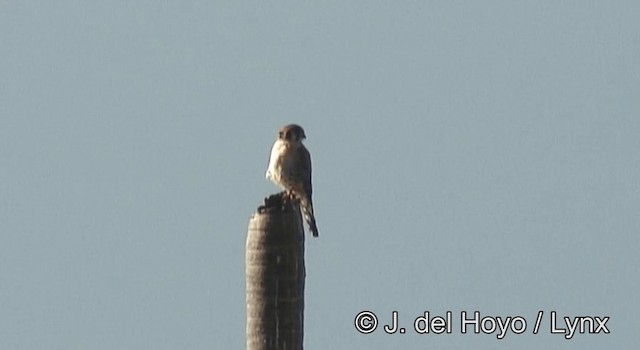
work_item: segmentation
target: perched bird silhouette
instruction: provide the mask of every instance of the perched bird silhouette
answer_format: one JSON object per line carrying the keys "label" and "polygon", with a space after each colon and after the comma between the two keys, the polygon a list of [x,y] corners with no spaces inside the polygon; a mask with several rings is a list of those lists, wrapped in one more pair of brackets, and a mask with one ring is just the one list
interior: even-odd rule
{"label": "perched bird silhouette", "polygon": [[278,138],[275,142],[272,148],[268,167],[265,178],[269,179],[277,185],[284,189],[291,198],[297,198],[300,202],[300,207],[311,232],[314,237],[318,237],[318,230],[316,224],[312,202],[311,161],[310,154],[301,141],[306,138],[303,128],[295,124],[291,124],[283,127],[279,130]]}

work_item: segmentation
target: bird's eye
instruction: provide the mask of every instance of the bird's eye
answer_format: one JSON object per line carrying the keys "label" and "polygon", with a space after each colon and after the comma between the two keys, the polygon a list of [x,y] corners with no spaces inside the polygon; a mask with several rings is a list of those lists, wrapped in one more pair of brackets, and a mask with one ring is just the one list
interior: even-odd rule
{"label": "bird's eye", "polygon": [[283,134],[284,134],[281,130],[278,134],[280,139],[281,138],[282,139],[283,138]]}

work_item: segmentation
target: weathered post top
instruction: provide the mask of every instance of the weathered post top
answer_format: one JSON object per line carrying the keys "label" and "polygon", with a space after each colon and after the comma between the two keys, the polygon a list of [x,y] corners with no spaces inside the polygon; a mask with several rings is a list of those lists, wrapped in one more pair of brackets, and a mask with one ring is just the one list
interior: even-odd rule
{"label": "weathered post top", "polygon": [[245,263],[247,316],[247,350],[303,350],[303,344],[305,264],[304,259],[304,234],[303,223],[298,206],[295,202],[289,201],[282,193],[265,198],[265,202],[251,218],[247,234]]}

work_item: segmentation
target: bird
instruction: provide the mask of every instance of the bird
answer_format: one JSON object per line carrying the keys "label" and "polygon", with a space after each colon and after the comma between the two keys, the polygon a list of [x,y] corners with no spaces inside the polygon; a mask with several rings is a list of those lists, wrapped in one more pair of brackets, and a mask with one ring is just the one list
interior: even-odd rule
{"label": "bird", "polygon": [[305,133],[302,127],[296,124],[290,124],[282,127],[279,131],[278,136],[271,150],[269,162],[265,177],[283,189],[289,197],[298,199],[300,203],[300,208],[308,225],[313,237],[318,237],[318,231],[316,223],[312,201],[312,185],[311,176],[312,170],[310,153],[302,142],[306,137]]}

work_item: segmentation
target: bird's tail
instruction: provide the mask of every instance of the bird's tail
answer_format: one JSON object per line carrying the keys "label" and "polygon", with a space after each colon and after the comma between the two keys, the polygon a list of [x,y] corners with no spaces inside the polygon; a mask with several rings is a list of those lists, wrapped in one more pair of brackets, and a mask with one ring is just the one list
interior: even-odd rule
{"label": "bird's tail", "polygon": [[300,207],[311,232],[313,237],[318,237],[318,231],[315,218],[314,213],[313,207],[311,199],[301,198],[300,203]]}

